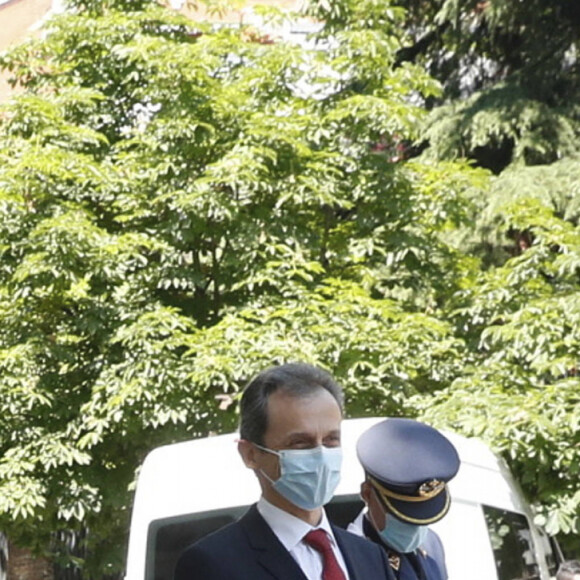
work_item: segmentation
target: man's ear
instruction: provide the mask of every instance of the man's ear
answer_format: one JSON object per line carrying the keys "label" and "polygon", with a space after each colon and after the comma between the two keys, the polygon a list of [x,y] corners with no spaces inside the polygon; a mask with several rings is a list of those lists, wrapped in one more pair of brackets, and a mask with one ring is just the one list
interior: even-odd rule
{"label": "man's ear", "polygon": [[238,450],[246,466],[250,469],[258,469],[258,464],[256,460],[256,456],[259,451],[253,443],[249,441],[241,438],[238,442]]}
{"label": "man's ear", "polygon": [[370,497],[372,492],[372,488],[370,483],[368,481],[364,481],[361,485],[360,491],[360,495],[362,499],[367,506],[369,505]]}

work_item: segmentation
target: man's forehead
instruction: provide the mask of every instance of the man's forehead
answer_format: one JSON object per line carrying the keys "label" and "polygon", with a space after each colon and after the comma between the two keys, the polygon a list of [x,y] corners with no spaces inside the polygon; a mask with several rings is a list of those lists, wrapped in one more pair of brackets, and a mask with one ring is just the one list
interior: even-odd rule
{"label": "man's forehead", "polygon": [[324,390],[320,390],[316,395],[307,398],[301,397],[289,397],[283,393],[274,393],[270,398],[268,409],[268,423],[265,435],[267,439],[273,438],[276,442],[285,441],[302,437],[311,439],[325,437],[339,434],[342,417],[340,407],[332,395]]}
{"label": "man's forehead", "polygon": [[313,390],[305,392],[294,392],[290,389],[286,388],[280,388],[270,394],[267,398],[266,407],[268,411],[271,406],[283,405],[285,408],[290,407],[302,407],[311,405],[315,402],[320,402],[325,401],[327,405],[337,406],[341,411],[341,405],[331,392],[321,387],[314,387]]}

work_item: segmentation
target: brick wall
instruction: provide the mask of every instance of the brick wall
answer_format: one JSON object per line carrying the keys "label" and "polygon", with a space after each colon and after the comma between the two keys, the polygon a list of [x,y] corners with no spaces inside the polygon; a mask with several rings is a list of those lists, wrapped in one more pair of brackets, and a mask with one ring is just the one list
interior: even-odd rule
{"label": "brick wall", "polygon": [[28,550],[20,548],[9,542],[8,553],[8,559],[7,580],[54,580],[53,565],[46,559],[34,557]]}

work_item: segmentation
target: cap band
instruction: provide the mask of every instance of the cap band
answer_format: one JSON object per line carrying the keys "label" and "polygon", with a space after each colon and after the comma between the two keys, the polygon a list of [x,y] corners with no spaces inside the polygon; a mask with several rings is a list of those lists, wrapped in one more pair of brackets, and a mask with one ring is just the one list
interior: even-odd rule
{"label": "cap band", "polygon": [[446,494],[445,504],[442,509],[433,517],[425,519],[420,519],[414,518],[403,513],[394,506],[389,499],[389,497],[395,500],[412,503],[428,501],[446,489],[445,484],[435,493],[427,497],[406,496],[390,491],[373,478],[368,476],[370,482],[378,493],[380,498],[384,504],[388,511],[403,521],[419,525],[427,525],[435,522],[439,520],[448,512],[450,505],[450,493]]}
{"label": "cap band", "polygon": [[[433,480],[421,485],[419,493],[419,496],[412,496],[400,494],[386,488],[375,479],[369,475],[369,479],[374,486],[385,496],[398,500],[408,502],[422,502],[427,501],[435,497],[445,490],[446,486],[445,483],[437,480]],[[432,489],[426,491],[426,486],[430,486]]]}

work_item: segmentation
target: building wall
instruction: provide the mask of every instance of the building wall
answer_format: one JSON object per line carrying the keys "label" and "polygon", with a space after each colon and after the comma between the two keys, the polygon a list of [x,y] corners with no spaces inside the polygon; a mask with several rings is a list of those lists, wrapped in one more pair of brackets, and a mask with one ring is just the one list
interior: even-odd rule
{"label": "building wall", "polygon": [[4,1],[0,0],[0,52],[25,38],[31,32],[31,28],[41,20],[49,11],[52,5],[52,0],[14,0]]}
{"label": "building wall", "polygon": [[[35,28],[48,13],[52,5],[52,0],[0,0],[0,52],[22,41],[30,35],[39,33]],[[11,90],[6,80],[7,74],[0,73],[0,101],[5,100],[9,95]]]}

